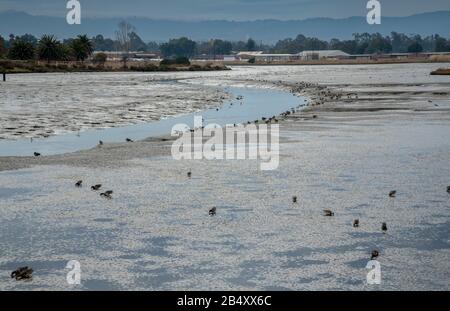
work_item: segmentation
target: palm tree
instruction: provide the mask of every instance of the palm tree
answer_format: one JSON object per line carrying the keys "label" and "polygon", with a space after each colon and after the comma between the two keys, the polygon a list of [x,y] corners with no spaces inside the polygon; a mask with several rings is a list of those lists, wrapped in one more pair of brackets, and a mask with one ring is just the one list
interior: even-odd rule
{"label": "palm tree", "polygon": [[9,59],[16,60],[29,60],[34,58],[35,52],[34,46],[30,43],[19,39],[13,42],[12,46],[9,51],[8,56]]}
{"label": "palm tree", "polygon": [[61,43],[57,40],[55,36],[51,35],[43,35],[39,41],[38,44],[38,54],[40,59],[45,59],[49,64],[51,60],[58,60],[60,57]]}
{"label": "palm tree", "polygon": [[71,41],[70,46],[73,54],[77,61],[83,61],[85,60],[93,53],[94,49],[92,41],[86,36],[88,35],[80,35],[75,38],[75,39]]}

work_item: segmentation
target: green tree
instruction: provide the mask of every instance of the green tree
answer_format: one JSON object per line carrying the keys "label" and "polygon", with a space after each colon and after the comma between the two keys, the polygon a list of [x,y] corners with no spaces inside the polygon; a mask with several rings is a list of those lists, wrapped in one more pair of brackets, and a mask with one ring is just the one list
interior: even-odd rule
{"label": "green tree", "polygon": [[45,60],[49,63],[53,60],[58,60],[61,58],[61,54],[62,50],[60,41],[59,41],[52,35],[43,35],[40,39],[38,43],[38,53],[39,59],[41,59]]}
{"label": "green tree", "polygon": [[20,39],[16,39],[12,44],[11,48],[9,49],[8,58],[14,60],[29,60],[34,58],[35,54],[35,49],[33,45]]}
{"label": "green tree", "polygon": [[435,49],[433,49],[437,52],[446,52],[450,51],[450,42],[444,38],[439,36],[440,35],[436,35],[435,38]]}
{"label": "green tree", "polygon": [[133,32],[130,33],[130,49],[133,51],[147,51],[147,46],[143,40],[141,39],[137,33],[133,31]]}
{"label": "green tree", "polygon": [[160,49],[159,44],[153,41],[152,41],[148,43],[147,44],[147,51],[150,52],[160,52]]}
{"label": "green tree", "polygon": [[4,56],[6,52],[5,41],[3,37],[1,35],[0,38],[0,58]]}
{"label": "green tree", "polygon": [[18,38],[23,41],[26,42],[30,43],[34,46],[36,46],[38,42],[38,39],[34,36],[30,34],[25,34],[19,37]]}
{"label": "green tree", "polygon": [[92,38],[93,45],[95,50],[98,51],[113,51],[115,50],[115,46],[118,44],[111,39],[106,39],[101,35],[97,35],[96,37]]}
{"label": "green tree", "polygon": [[408,48],[408,52],[411,53],[419,53],[423,52],[423,48],[421,44],[419,42],[415,42],[411,44]]}
{"label": "green tree", "polygon": [[196,42],[193,41],[185,37],[181,37],[183,38],[169,40],[169,42],[162,44],[160,47],[162,54],[167,57],[181,56],[190,57],[194,56],[196,51]]}
{"label": "green tree", "polygon": [[69,44],[60,44],[58,47],[58,56],[57,60],[67,61],[75,59],[72,57],[73,53],[73,52]]}
{"label": "green tree", "polygon": [[356,54],[356,52],[357,46],[355,41],[351,40],[347,40],[341,41],[338,39],[332,39],[329,45],[330,49],[335,50],[341,50],[349,54]]}
{"label": "green tree", "polygon": [[233,42],[232,45],[232,50],[235,51],[245,51],[247,50],[246,46],[246,42],[242,41],[236,41],[238,42]]}
{"label": "green tree", "polygon": [[211,55],[227,55],[231,53],[233,47],[231,42],[218,39],[213,39],[211,40],[206,42],[202,42],[198,44],[197,45],[197,50],[198,54]]}
{"label": "green tree", "polygon": [[92,54],[94,49],[92,41],[86,36],[88,35],[79,35],[79,36],[70,42],[70,47],[72,54],[77,61],[84,61]]}
{"label": "green tree", "polygon": [[256,49],[256,42],[251,38],[250,37],[247,41],[246,45],[247,51],[255,51]]}

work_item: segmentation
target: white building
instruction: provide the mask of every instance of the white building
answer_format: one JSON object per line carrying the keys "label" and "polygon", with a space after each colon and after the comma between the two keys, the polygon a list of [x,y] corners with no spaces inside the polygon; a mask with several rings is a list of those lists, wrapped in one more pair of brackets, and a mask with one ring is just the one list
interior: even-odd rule
{"label": "white building", "polygon": [[289,61],[299,59],[298,55],[294,54],[257,54],[259,55],[255,55],[254,57],[256,61],[268,62],[277,61]]}
{"label": "white building", "polygon": [[224,61],[230,62],[238,60],[239,59],[235,56],[237,55],[224,55],[223,58]]}
{"label": "white building", "polygon": [[300,60],[319,60],[324,58],[329,59],[345,59],[350,57],[350,55],[340,50],[319,50],[315,51],[304,51],[298,54]]}
{"label": "white building", "polygon": [[238,53],[237,53],[236,57],[241,60],[246,60],[251,59],[258,55],[263,54],[263,51],[243,51]]}

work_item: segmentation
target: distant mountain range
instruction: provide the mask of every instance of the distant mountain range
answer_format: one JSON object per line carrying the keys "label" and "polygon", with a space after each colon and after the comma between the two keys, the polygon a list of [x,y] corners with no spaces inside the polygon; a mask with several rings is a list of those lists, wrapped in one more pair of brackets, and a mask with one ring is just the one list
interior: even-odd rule
{"label": "distant mountain range", "polygon": [[[165,41],[171,38],[186,36],[195,40],[207,40],[213,38],[219,38],[229,40],[245,40],[251,37],[258,41],[272,43],[278,40],[302,34],[328,40],[332,38],[344,39],[351,38],[354,32],[379,32],[386,35],[393,31],[409,34],[431,35],[436,34],[450,38],[450,11],[439,11],[414,15],[406,17],[383,17],[381,25],[368,25],[365,17],[352,17],[340,19],[324,18],[314,18],[302,20],[281,21],[276,20],[238,21],[213,20],[209,21],[190,21],[158,20],[139,17],[130,17],[125,19],[137,28],[139,35],[146,41]],[[38,36],[45,34],[54,34],[60,38],[72,37],[82,33],[91,36],[101,34],[112,39],[118,23],[123,18],[84,18],[81,25],[67,25],[65,17],[34,16],[23,12],[11,11],[0,12],[0,34],[5,37],[12,33],[17,35],[28,33]]]}

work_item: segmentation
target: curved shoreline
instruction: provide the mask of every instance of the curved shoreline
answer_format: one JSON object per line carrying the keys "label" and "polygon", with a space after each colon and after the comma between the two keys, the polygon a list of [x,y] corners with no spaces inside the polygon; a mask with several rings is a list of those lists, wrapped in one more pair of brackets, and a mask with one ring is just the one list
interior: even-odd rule
{"label": "curved shoreline", "polygon": [[[186,124],[192,128],[194,115],[200,115],[204,117],[206,123],[215,123],[223,126],[257,120],[266,117],[278,116],[285,111],[306,106],[306,99],[299,100],[297,96],[282,90],[271,90],[252,88],[245,88],[227,87],[224,92],[233,94],[234,100],[224,103],[220,109],[207,109],[197,112],[157,121],[130,125],[122,127],[113,127],[99,130],[95,129],[90,129],[83,132],[58,135],[40,139],[31,139],[24,138],[17,140],[8,140],[0,141],[0,159],[7,157],[29,156],[38,151],[44,156],[65,154],[88,150],[95,147],[101,139],[105,144],[124,142],[127,137],[136,140],[149,141],[163,137],[167,140],[173,125],[180,123]],[[242,95],[243,99],[239,100]],[[273,104],[278,102],[278,105]]]}

